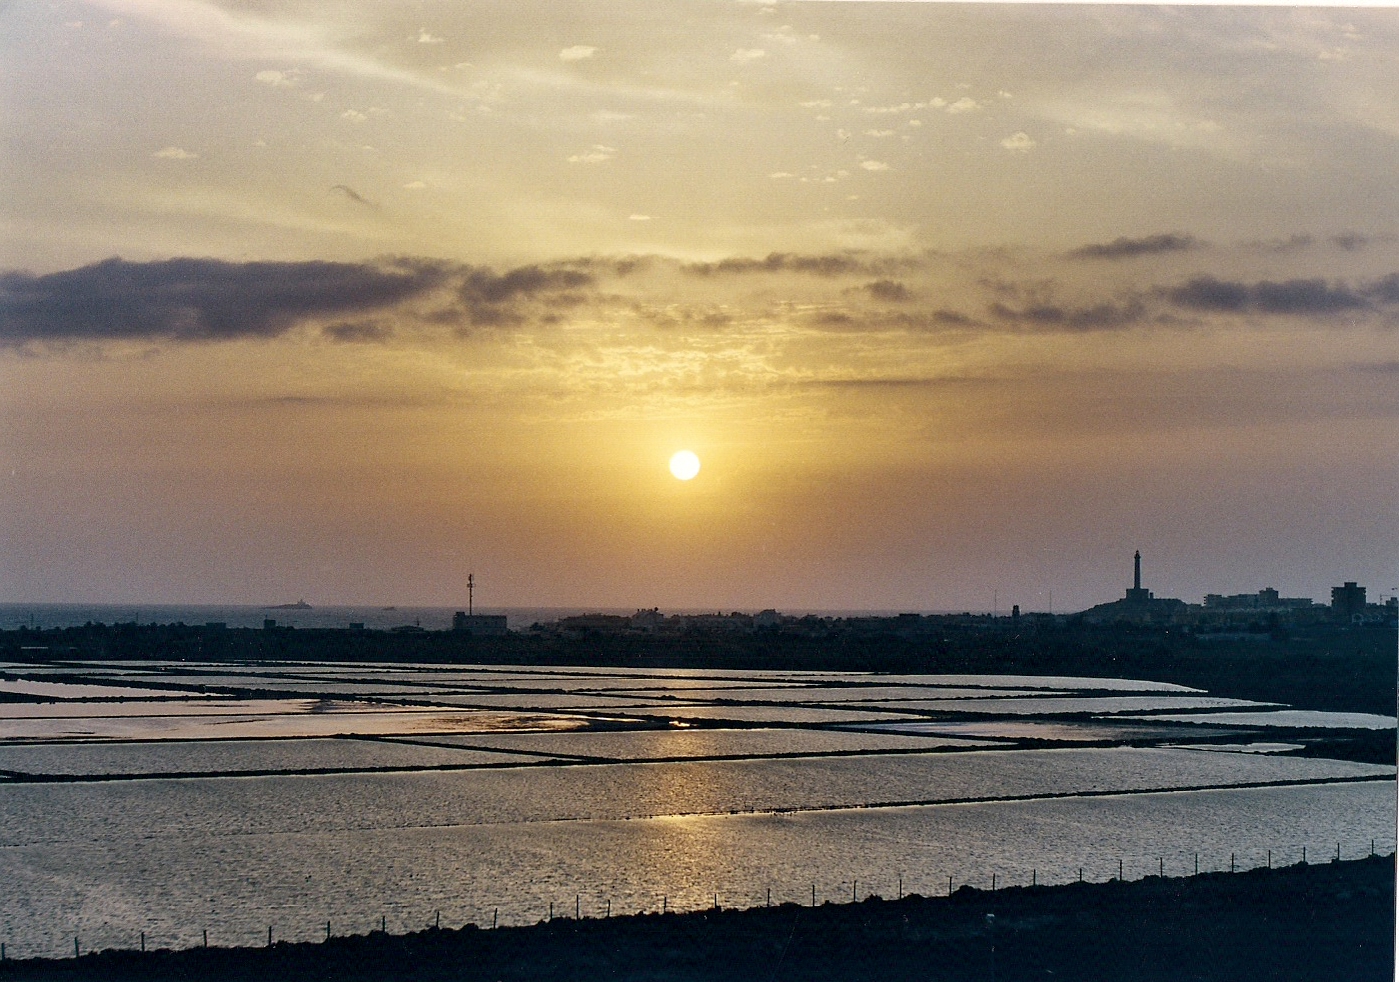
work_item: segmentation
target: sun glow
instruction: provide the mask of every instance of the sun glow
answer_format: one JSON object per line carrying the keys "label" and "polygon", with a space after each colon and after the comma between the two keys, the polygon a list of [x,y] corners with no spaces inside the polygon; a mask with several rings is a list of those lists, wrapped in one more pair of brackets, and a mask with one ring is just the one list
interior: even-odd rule
{"label": "sun glow", "polygon": [[669,463],[670,472],[679,480],[688,481],[692,479],[700,472],[700,461],[696,454],[687,450],[682,450],[672,456]]}

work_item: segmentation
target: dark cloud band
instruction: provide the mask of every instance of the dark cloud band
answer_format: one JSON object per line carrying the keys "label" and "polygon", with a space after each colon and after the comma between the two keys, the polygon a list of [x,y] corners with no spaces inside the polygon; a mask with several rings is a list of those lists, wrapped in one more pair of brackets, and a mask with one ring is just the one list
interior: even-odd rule
{"label": "dark cloud band", "polygon": [[90,340],[151,340],[210,341],[252,337],[275,337],[310,317],[364,314],[393,305],[439,286],[450,272],[444,264],[418,260],[401,260],[383,264],[320,262],[261,262],[235,263],[212,259],[183,258],[141,263],[114,258],[72,270],[39,276],[22,273],[0,273],[0,343]]}

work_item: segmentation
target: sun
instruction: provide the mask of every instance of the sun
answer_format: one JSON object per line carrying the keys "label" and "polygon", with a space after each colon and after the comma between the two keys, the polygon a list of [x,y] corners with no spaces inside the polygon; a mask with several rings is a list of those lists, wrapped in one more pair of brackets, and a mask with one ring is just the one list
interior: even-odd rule
{"label": "sun", "polygon": [[696,477],[700,469],[700,461],[696,454],[687,450],[682,450],[672,456],[669,463],[670,472],[679,480],[688,481]]}

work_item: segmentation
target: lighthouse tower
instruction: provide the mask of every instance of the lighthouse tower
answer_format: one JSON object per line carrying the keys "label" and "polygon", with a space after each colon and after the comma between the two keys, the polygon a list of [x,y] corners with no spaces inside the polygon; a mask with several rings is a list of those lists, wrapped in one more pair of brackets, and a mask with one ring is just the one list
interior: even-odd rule
{"label": "lighthouse tower", "polygon": [[1130,603],[1144,603],[1152,600],[1151,592],[1142,588],[1141,581],[1141,554],[1139,550],[1134,554],[1134,572],[1133,587],[1126,589],[1125,600]]}

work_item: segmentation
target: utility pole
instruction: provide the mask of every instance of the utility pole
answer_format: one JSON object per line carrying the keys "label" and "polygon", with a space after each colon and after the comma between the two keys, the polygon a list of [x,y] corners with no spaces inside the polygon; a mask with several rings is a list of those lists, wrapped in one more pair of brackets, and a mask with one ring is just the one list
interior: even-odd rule
{"label": "utility pole", "polygon": [[473,616],[474,586],[474,574],[469,573],[468,578],[468,616]]}

